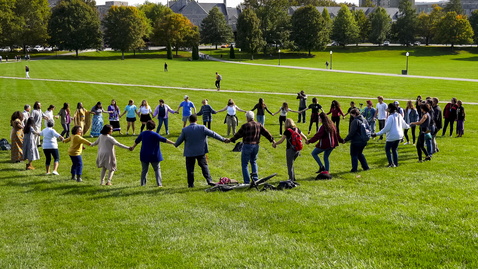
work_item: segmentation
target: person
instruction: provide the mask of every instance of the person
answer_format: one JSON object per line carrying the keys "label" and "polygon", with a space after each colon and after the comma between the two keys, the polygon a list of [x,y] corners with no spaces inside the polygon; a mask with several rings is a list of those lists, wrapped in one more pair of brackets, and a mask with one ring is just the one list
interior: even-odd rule
{"label": "person", "polygon": [[30,70],[28,66],[27,65],[25,66],[26,78],[30,79],[28,78],[30,78],[29,73]]}
{"label": "person", "polygon": [[442,122],[442,111],[438,104],[439,103],[439,99],[437,97],[433,97],[435,98],[432,98],[432,106],[434,113],[435,130],[433,134],[432,132],[432,137],[433,153],[438,153],[439,151],[436,140],[436,137],[438,133],[442,128],[443,127]]}
{"label": "person", "polygon": [[[335,127],[333,123],[324,112],[320,113],[318,118],[321,123],[321,125],[319,129],[313,137],[306,142],[307,145],[320,141],[316,145],[314,149],[311,154],[319,166],[319,170],[315,173],[320,173],[325,171],[330,172],[329,156],[336,147],[339,146],[339,142],[343,144],[343,140],[340,136]],[[323,165],[319,156],[324,151],[324,165]]]}
{"label": "person", "polygon": [[130,99],[127,106],[126,105],[124,112],[120,115],[120,119],[126,112],[127,122],[127,130],[126,135],[129,135],[129,131],[130,127],[132,127],[133,135],[134,137],[135,133],[135,129],[136,113],[137,108],[134,104],[134,100]]}
{"label": "person", "polygon": [[151,120],[146,122],[146,131],[140,133],[140,134],[136,139],[134,144],[132,150],[140,143],[143,142],[141,147],[140,156],[140,160],[142,165],[141,180],[141,186],[145,186],[147,182],[147,177],[150,163],[155,173],[156,181],[158,187],[162,187],[162,179],[161,174],[160,163],[163,159],[161,152],[160,146],[160,142],[174,145],[174,142],[163,137],[153,131],[155,128],[155,122]]}
{"label": "person", "polygon": [[[371,129],[371,132],[374,133],[375,131],[375,117],[376,111],[371,100],[367,100],[366,103],[367,104],[366,108],[364,108],[361,114],[365,118]],[[350,124],[351,124],[350,122],[349,126],[350,128]]]}
{"label": "person", "polygon": [[400,106],[399,101],[395,101],[394,103],[397,108],[397,113],[401,114],[403,118],[404,116],[404,111]]}
{"label": "person", "polygon": [[57,171],[59,164],[59,155],[57,139],[64,140],[63,136],[56,132],[53,128],[55,124],[54,120],[48,120],[45,130],[44,128],[40,133],[40,136],[43,136],[43,151],[45,155],[46,159],[45,168],[46,166],[46,174],[50,176],[50,167],[52,156],[54,160],[54,167],[51,173],[55,175],[60,175]]}
{"label": "person", "polygon": [[50,105],[45,113],[46,118],[44,122],[44,125],[46,129],[47,123],[50,120],[54,120],[54,118],[58,118],[57,119],[59,118],[58,114],[57,116],[54,116],[53,111],[54,111],[56,107],[54,105]]}
{"label": "person", "polygon": [[[355,108],[355,102],[353,101],[350,102],[350,106],[347,111],[348,112],[344,115],[344,119],[347,115],[349,115],[351,110]],[[353,117],[349,116],[349,132],[350,130],[350,125],[353,120]]]}
{"label": "person", "polygon": [[457,104],[456,106],[457,100],[457,98],[453,97],[449,103],[445,106],[445,108],[443,112],[443,116],[445,120],[443,128],[442,136],[446,136],[445,135],[448,125],[450,125],[450,137],[452,137],[454,128],[454,123],[456,119],[457,114],[456,112]]}
{"label": "person", "polygon": [[343,144],[349,141],[351,142],[350,149],[351,160],[352,164],[352,168],[351,172],[357,172],[358,162],[360,162],[364,171],[370,170],[368,165],[367,161],[363,153],[363,151],[368,142],[363,140],[361,135],[362,129],[362,124],[364,124],[369,128],[368,124],[363,116],[361,115],[359,110],[355,107],[350,113],[351,116],[355,118],[351,125],[350,131],[346,138],[343,140]]}
{"label": "person", "polygon": [[[42,128],[42,119],[47,119],[46,114],[42,112],[41,107],[41,103],[37,100],[34,105],[34,108],[31,114],[31,116],[36,124],[33,127],[35,131],[35,133],[40,133]],[[37,135],[38,136],[33,136],[30,138],[34,139],[36,147],[37,146],[41,146],[41,141],[39,136]]]}
{"label": "person", "polygon": [[61,120],[61,124],[63,128],[63,130],[60,135],[66,138],[67,138],[71,135],[70,134],[71,116],[69,104],[65,102],[63,106],[60,110],[57,116],[59,116]]}
{"label": "person", "polygon": [[405,121],[402,116],[398,111],[398,106],[394,103],[390,103],[388,106],[388,110],[389,116],[386,121],[384,128],[377,133],[372,134],[373,137],[384,134],[386,134],[386,139],[385,150],[388,162],[388,168],[398,167],[398,152],[397,150],[401,140],[404,138],[403,129],[408,129],[409,125]]}
{"label": "person", "polygon": [[342,116],[343,119],[345,119],[345,116],[338,101],[334,100],[333,100],[331,104],[331,106],[330,110],[327,114],[327,115],[332,114],[331,119],[334,124],[335,122],[337,132],[340,134],[340,127],[339,129],[340,123],[340,117]]}
{"label": "person", "polygon": [[22,121],[23,126],[25,126],[27,121],[30,117],[31,106],[29,104],[25,104],[27,105],[24,105],[24,111],[22,113],[23,119],[23,123]]}
{"label": "person", "polygon": [[203,105],[202,106],[200,110],[197,114],[197,116],[203,116],[203,125],[206,126],[207,124],[207,128],[211,130],[212,115],[217,113],[208,103],[208,99],[204,99],[202,102]]}
{"label": "person", "polygon": [[[388,116],[387,111],[387,106],[383,101],[383,96],[377,96],[378,102],[376,106],[376,112],[373,119],[375,123],[375,119],[377,118],[378,115],[379,131],[383,129],[385,125],[385,120],[386,120]],[[379,140],[383,140],[383,136],[380,136]]]}
{"label": "person", "polygon": [[[241,152],[241,162],[243,178],[245,184],[249,184],[251,177],[254,181],[258,181],[258,173],[257,158],[259,151],[259,146],[261,134],[272,143],[275,143],[275,141],[271,134],[266,130],[264,126],[259,123],[254,121],[254,112],[248,110],[245,115],[246,115],[247,123],[243,124],[237,133],[228,141],[226,143],[230,142],[235,143],[239,138],[243,138],[243,146]],[[251,165],[252,174],[249,176],[249,162]]]}
{"label": "person", "polygon": [[28,163],[26,165],[26,170],[32,170],[36,169],[32,166],[32,162],[40,159],[40,157],[37,145],[37,141],[36,137],[39,136],[39,132],[36,131],[36,125],[34,117],[30,117],[27,122],[24,128],[24,135],[22,151],[23,151],[23,160],[28,160]]}
{"label": "person", "polygon": [[194,114],[189,117],[190,125],[182,129],[180,136],[174,144],[176,148],[184,142],[185,143],[183,156],[186,158],[186,164],[188,187],[193,189],[194,185],[194,171],[196,159],[199,166],[202,170],[202,174],[206,180],[208,185],[214,186],[215,184],[211,177],[208,166],[208,161],[206,155],[209,151],[207,137],[211,137],[225,143],[226,139],[203,125],[197,125],[197,115]]}
{"label": "person", "polygon": [[65,143],[69,143],[71,140],[70,148],[68,149],[68,153],[72,161],[71,172],[71,176],[72,174],[71,180],[75,180],[75,178],[77,182],[82,182],[82,178],[81,178],[83,166],[82,156],[81,156],[83,149],[83,145],[91,145],[91,142],[87,140],[82,137],[83,131],[80,125],[75,125],[71,130],[72,135],[68,138],[62,141]]}
{"label": "person", "polygon": [[146,100],[142,100],[141,106],[139,107],[138,112],[138,116],[140,116],[140,120],[142,124],[141,127],[141,133],[144,129],[147,121],[152,120],[152,118],[151,116],[153,113],[150,106],[149,106],[147,101]]}
{"label": "person", "polygon": [[11,137],[11,158],[12,162],[17,163],[23,161],[23,148],[24,134],[23,127],[24,129],[23,120],[23,115],[20,111],[16,111],[12,114],[11,118],[11,122],[10,122],[13,129],[13,131]]}
{"label": "person", "polygon": [[[301,116],[302,118],[302,122],[305,123],[306,123],[306,113],[303,110],[307,108],[307,96],[303,90],[297,94],[296,100],[297,99],[299,99],[299,111],[303,111],[302,113],[299,113],[298,118],[298,122],[296,123],[300,123],[301,121]],[[285,119],[284,120],[285,122]]]}
{"label": "person", "polygon": [[113,99],[108,107],[110,125],[113,127],[113,132],[116,131],[118,131],[120,135],[122,135],[121,128],[120,124],[119,117],[121,114],[120,108],[119,108],[115,99]]}
{"label": "person", "polygon": [[[215,85],[218,91],[220,90],[220,83],[222,79],[222,76],[216,72],[216,78]],[[221,53],[221,57],[222,59],[222,55]]]}
{"label": "person", "polygon": [[430,134],[432,139],[426,139],[425,141],[427,150],[430,157],[433,157],[434,151],[433,138],[433,134],[434,134],[436,129],[435,116],[435,112],[432,105],[433,105],[433,103],[431,97],[427,97],[425,103],[429,108],[429,115],[430,119],[429,128]]}
{"label": "person", "polygon": [[[284,102],[281,108],[276,112],[272,114],[273,116],[279,113],[280,112],[279,120],[280,128],[280,134],[282,137],[282,127],[287,118],[287,113],[290,112],[300,113],[299,111],[295,111],[290,109],[287,102]],[[304,122],[305,124],[305,121]]]}
{"label": "person", "polygon": [[285,122],[285,130],[283,135],[278,142],[273,143],[273,148],[275,148],[286,140],[287,140],[286,153],[286,160],[289,180],[296,181],[294,166],[295,161],[300,155],[300,150],[295,150],[292,146],[292,136],[294,132],[301,136],[307,144],[307,138],[296,125],[292,119],[288,118]]}
{"label": "person", "polygon": [[324,112],[322,107],[318,102],[318,100],[315,96],[312,100],[313,103],[308,106],[309,107],[299,112],[305,112],[306,110],[311,109],[312,110],[311,115],[309,127],[308,135],[310,135],[312,126],[314,122],[316,125],[316,132],[318,132],[319,117],[319,113],[320,111]]}
{"label": "person", "polygon": [[166,62],[165,61],[164,68],[164,72],[168,72],[168,66]]}
{"label": "person", "polygon": [[166,131],[166,135],[169,135],[169,114],[167,113],[173,113],[171,114],[177,113],[173,110],[166,104],[165,103],[163,99],[159,99],[159,104],[155,109],[155,110],[153,114],[153,118],[157,117],[158,121],[158,126],[156,131],[159,135],[159,132],[161,129],[164,122],[165,129]]}
{"label": "person", "polygon": [[271,115],[273,115],[274,114],[270,111],[265,103],[263,98],[259,98],[259,100],[257,104],[255,105],[251,111],[253,111],[257,109],[256,120],[258,122],[264,126],[265,122],[265,111],[266,111]]}
{"label": "person", "polygon": [[417,122],[413,122],[409,124],[412,125],[419,125],[419,134],[416,146],[417,148],[418,157],[418,161],[419,163],[423,162],[422,157],[422,151],[425,155],[425,161],[430,161],[431,159],[431,155],[430,157],[425,147],[425,134],[430,132],[429,129],[430,121],[431,121],[429,112],[429,108],[426,104],[422,104],[420,107],[422,118]]}
{"label": "person", "polygon": [[189,121],[189,117],[191,114],[191,109],[195,110],[194,111],[194,114],[196,114],[196,110],[194,105],[193,102],[189,101],[189,99],[188,95],[185,95],[184,97],[184,101],[180,103],[180,104],[177,110],[176,109],[176,113],[179,113],[180,108],[182,107],[183,109],[182,119],[183,123],[183,128],[186,127],[186,123]]}
{"label": "person", "polygon": [[457,106],[456,111],[457,115],[456,119],[457,123],[457,127],[456,134],[457,132],[457,137],[462,137],[464,133],[464,129],[465,113],[465,109],[462,104],[462,101],[460,100],[457,101]]}
{"label": "person", "polygon": [[217,113],[219,113],[227,110],[227,114],[224,121],[227,125],[227,137],[231,136],[230,135],[231,130],[232,128],[232,134],[235,135],[236,133],[236,127],[238,124],[238,119],[236,113],[236,111],[246,112],[246,111],[239,108],[232,99],[229,99],[227,105],[222,109],[217,111]]}
{"label": "person", "polygon": [[107,113],[112,115],[113,111],[105,111],[102,106],[102,102],[97,102],[97,103],[91,110],[91,114],[93,114],[93,117],[91,130],[90,135],[92,138],[95,137],[99,137],[101,134],[101,129],[102,131],[104,120],[103,122],[103,117],[102,113]]}
{"label": "person", "polygon": [[405,129],[404,134],[405,137],[407,141],[404,145],[406,145],[411,144],[409,139],[408,132],[411,128],[411,132],[413,141],[413,146],[415,146],[416,138],[415,129],[416,131],[416,125],[410,125],[413,121],[414,122],[418,121],[418,113],[415,108],[412,101],[410,99],[407,103],[407,106],[404,113],[404,118],[405,122],[411,127],[409,129]]}
{"label": "person", "polygon": [[325,62],[326,68],[327,70],[329,66],[329,62],[327,61]]}
{"label": "person", "polygon": [[80,101],[77,105],[77,108],[74,114],[73,118],[75,126],[80,126],[83,134],[86,134],[89,130],[91,126],[92,122],[90,114],[94,114],[89,111],[85,109],[84,109],[83,105]]}
{"label": "person", "polygon": [[0,64],[2,61],[2,56],[0,54]]}
{"label": "person", "polygon": [[97,155],[96,164],[98,168],[102,168],[100,179],[100,184],[105,185],[106,172],[108,169],[108,176],[106,185],[112,185],[111,182],[114,173],[117,169],[117,166],[115,150],[115,146],[125,149],[132,150],[132,148],[124,145],[120,143],[114,138],[110,135],[113,133],[114,128],[112,125],[106,124],[101,131],[101,134],[95,142],[91,144],[91,147],[98,146],[98,150]]}
{"label": "person", "polygon": [[418,117],[421,119],[422,118],[421,109],[420,107],[422,103],[422,96],[420,95],[418,95],[416,100],[415,103],[415,107],[418,113]]}

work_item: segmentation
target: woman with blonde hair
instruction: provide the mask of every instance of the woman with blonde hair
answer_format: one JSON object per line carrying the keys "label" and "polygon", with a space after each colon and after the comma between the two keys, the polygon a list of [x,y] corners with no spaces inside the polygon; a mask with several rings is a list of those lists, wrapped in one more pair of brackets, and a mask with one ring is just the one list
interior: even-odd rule
{"label": "woman with blonde hair", "polygon": [[287,114],[288,112],[292,112],[299,113],[299,111],[295,111],[290,109],[287,102],[284,102],[282,106],[277,112],[272,114],[273,116],[279,113],[280,112],[279,122],[280,124],[280,135],[282,135],[282,126],[284,122],[285,122],[287,118]]}
{"label": "woman with blonde hair", "polygon": [[228,124],[227,125],[227,136],[229,137],[231,129],[232,129],[232,133],[234,136],[236,132],[236,128],[238,124],[238,119],[236,113],[236,111],[246,112],[246,111],[239,108],[232,99],[229,99],[227,104],[225,108],[222,109],[217,111],[217,113],[222,112],[227,110],[227,114],[224,123]]}
{"label": "woman with blonde hair", "polygon": [[146,125],[146,121],[147,122],[153,118],[151,116],[153,113],[150,106],[149,106],[147,101],[146,100],[142,100],[141,106],[139,107],[138,112],[138,116],[140,116],[140,120],[142,124],[141,127],[141,132],[143,131]]}
{"label": "woman with blonde hair", "polygon": [[[410,100],[407,102],[407,106],[404,113],[404,119],[407,124],[410,125],[410,123],[419,121],[418,120],[418,113],[413,103],[414,102]],[[411,130],[413,140],[413,144],[415,147],[416,137],[415,131],[416,129],[416,125],[411,125]],[[410,129],[405,129],[404,134],[405,137],[407,141],[404,145],[411,144],[409,139],[408,132]]]}
{"label": "woman with blonde hair", "polygon": [[287,166],[289,179],[293,181],[296,181],[294,168],[293,166],[294,162],[299,155],[300,157],[300,150],[296,150],[292,140],[293,135],[300,135],[307,143],[307,138],[296,125],[292,119],[288,118],[285,122],[285,130],[283,135],[279,141],[273,144],[274,149],[285,140],[287,140],[286,157]]}

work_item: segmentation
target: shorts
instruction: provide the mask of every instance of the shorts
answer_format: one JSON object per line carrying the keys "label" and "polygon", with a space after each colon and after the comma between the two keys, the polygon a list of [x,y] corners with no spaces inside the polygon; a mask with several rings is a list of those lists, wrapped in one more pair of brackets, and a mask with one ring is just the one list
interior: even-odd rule
{"label": "shorts", "polygon": [[127,122],[135,122],[136,121],[136,117],[133,118],[127,117]]}
{"label": "shorts", "polygon": [[182,119],[183,122],[185,122],[189,121],[189,117],[191,116],[183,116]]}
{"label": "shorts", "polygon": [[319,115],[318,113],[315,113],[311,114],[311,122],[319,122]]}
{"label": "shorts", "polygon": [[146,122],[150,120],[151,120],[151,118],[150,114],[141,114],[140,121],[142,122]]}

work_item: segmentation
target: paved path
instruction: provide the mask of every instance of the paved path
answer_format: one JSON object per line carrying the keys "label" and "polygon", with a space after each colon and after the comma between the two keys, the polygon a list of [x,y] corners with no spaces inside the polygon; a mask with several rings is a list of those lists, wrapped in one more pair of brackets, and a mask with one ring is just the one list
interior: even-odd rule
{"label": "paved path", "polygon": [[[191,91],[200,91],[217,92],[217,89],[206,89],[196,88],[178,87],[170,86],[150,85],[132,84],[118,83],[102,82],[88,81],[66,80],[52,79],[30,78],[31,79],[15,77],[0,76],[0,79],[28,80],[33,81],[59,82],[62,83],[77,83],[84,84],[105,85],[113,86],[134,87],[153,88],[162,89],[173,89]],[[296,96],[296,93],[290,93],[268,92],[250,91],[228,90],[222,90],[219,92],[232,93],[252,94],[269,95],[279,95]],[[323,95],[313,94],[313,96],[319,97],[330,98],[353,99],[371,100],[375,100],[377,97],[351,96],[329,95]],[[478,103],[470,102],[463,102],[463,104],[472,105],[478,105]],[[407,102],[409,99],[394,99],[394,100]]]}

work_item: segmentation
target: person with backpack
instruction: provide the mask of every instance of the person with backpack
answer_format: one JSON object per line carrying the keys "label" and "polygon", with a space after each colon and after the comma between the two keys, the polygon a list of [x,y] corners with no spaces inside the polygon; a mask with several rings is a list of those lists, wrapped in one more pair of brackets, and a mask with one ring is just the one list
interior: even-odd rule
{"label": "person with backpack", "polygon": [[217,89],[218,92],[220,89],[220,83],[222,79],[222,76],[216,72],[216,78],[215,85]]}
{"label": "person with backpack", "polygon": [[[305,144],[315,143],[313,142],[319,141],[314,149],[311,154],[319,166],[319,170],[315,173],[329,172],[329,157],[331,153],[335,147],[339,146],[339,142],[343,143],[343,140],[340,136],[335,127],[333,123],[324,112],[319,114],[319,120],[322,124],[317,133]],[[324,152],[324,161],[325,167],[321,162],[319,154]]]}
{"label": "person with backpack", "polygon": [[359,109],[355,108],[349,113],[354,119],[351,124],[350,132],[344,140],[343,143],[349,141],[351,142],[350,149],[351,160],[352,164],[352,168],[351,172],[357,172],[358,162],[360,162],[364,171],[370,170],[365,157],[363,153],[364,148],[366,147],[367,143],[371,136],[371,131],[370,127],[364,117],[360,113]]}
{"label": "person with backpack", "polygon": [[377,133],[372,134],[372,138],[381,135],[386,134],[386,140],[385,149],[387,158],[389,163],[388,168],[398,167],[398,154],[397,150],[400,143],[404,136],[403,129],[409,129],[409,125],[405,121],[400,112],[398,112],[398,106],[394,103],[390,103],[388,106],[388,110],[389,116],[386,121],[384,128]]}
{"label": "person with backpack", "polygon": [[288,172],[289,180],[295,181],[296,179],[293,165],[296,158],[300,156],[300,152],[303,147],[302,137],[307,143],[307,138],[296,125],[292,119],[288,118],[285,122],[285,130],[283,135],[281,139],[277,142],[272,144],[274,148],[275,148],[286,140],[287,140],[286,155],[287,168]]}

